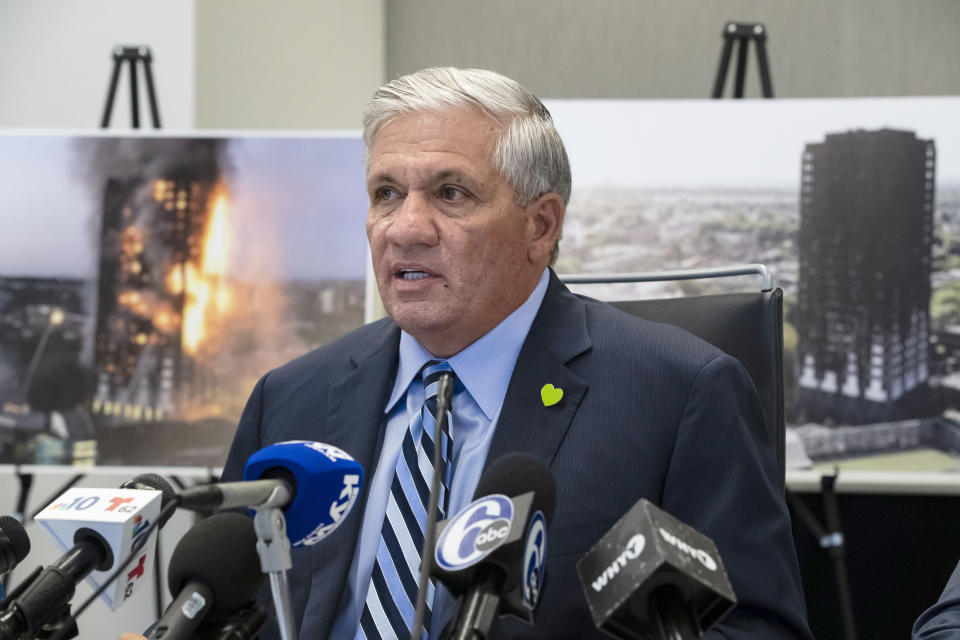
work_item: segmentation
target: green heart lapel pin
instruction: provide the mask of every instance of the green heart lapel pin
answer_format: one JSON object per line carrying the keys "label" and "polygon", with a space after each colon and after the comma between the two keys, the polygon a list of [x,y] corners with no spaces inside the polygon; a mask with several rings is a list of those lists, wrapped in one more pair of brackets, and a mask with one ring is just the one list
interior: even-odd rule
{"label": "green heart lapel pin", "polygon": [[563,397],[563,389],[556,387],[552,384],[548,383],[543,386],[540,391],[541,398],[544,406],[549,407],[558,404]]}

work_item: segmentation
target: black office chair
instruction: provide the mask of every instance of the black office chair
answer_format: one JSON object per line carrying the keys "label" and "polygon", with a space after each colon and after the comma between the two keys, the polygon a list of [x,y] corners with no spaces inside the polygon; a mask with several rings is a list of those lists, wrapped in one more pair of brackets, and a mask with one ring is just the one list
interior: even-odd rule
{"label": "black office chair", "polygon": [[764,265],[750,264],[709,269],[623,274],[561,275],[559,279],[568,284],[629,283],[686,280],[751,275],[759,275],[762,280],[760,292],[610,302],[615,306],[633,315],[652,321],[675,325],[707,341],[740,361],[752,379],[760,398],[767,426],[770,431],[780,473],[781,486],[785,486],[785,429],[783,371],[783,291],[774,287],[772,275]]}

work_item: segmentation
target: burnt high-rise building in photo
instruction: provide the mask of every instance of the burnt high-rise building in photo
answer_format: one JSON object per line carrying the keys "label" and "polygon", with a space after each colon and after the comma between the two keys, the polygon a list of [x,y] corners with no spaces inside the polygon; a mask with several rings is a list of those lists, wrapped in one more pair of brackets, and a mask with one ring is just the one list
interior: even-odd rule
{"label": "burnt high-rise building in photo", "polygon": [[928,359],[931,257],[935,180],[935,149],[933,141],[919,139],[911,132],[884,129],[877,131],[856,131],[826,135],[824,142],[808,144],[803,152],[800,209],[798,305],[797,312],[800,411],[807,421],[860,424],[907,417],[916,400],[924,393],[928,376]]}
{"label": "burnt high-rise building in photo", "polygon": [[200,370],[197,341],[202,338],[205,307],[212,306],[210,282],[203,269],[208,261],[209,238],[220,176],[216,161],[220,141],[199,139],[184,141],[138,141],[146,147],[141,166],[118,167],[104,176],[95,344],[97,382],[94,409],[102,415],[122,422],[182,417],[186,408],[212,399],[209,377]]}

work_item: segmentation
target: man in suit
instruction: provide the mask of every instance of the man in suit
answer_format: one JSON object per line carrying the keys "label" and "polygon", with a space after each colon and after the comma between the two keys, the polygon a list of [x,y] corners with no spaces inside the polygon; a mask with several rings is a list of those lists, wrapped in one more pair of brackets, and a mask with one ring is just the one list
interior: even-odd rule
{"label": "man in suit", "polygon": [[[419,558],[404,557],[424,525],[397,515],[417,511],[409,477],[425,434],[423,406],[432,384],[419,378],[424,367],[449,367],[455,376],[447,515],[468,504],[484,467],[508,451],[533,454],[549,467],[557,483],[557,508],[548,536],[547,582],[533,627],[505,619],[500,627],[506,638],[605,638],[592,625],[574,563],[642,496],[715,540],[740,603],[712,634],[728,638],[810,638],[787,511],[773,452],[753,385],[738,362],[679,329],[645,322],[569,292],[549,267],[555,259],[571,182],[566,152],[546,109],[538,99],[511,79],[482,70],[428,69],[392,81],[376,92],[364,115],[365,160],[370,206],[366,226],[379,293],[390,317],[365,326],[264,376],[257,384],[242,417],[224,472],[224,479],[238,479],[249,454],[271,443],[294,439],[323,441],[346,450],[362,464],[368,476],[362,497],[339,529],[316,546],[296,550],[290,576],[293,612],[302,638],[404,637],[412,621],[410,586]],[[441,588],[430,601],[432,639],[455,614],[456,602]]]}

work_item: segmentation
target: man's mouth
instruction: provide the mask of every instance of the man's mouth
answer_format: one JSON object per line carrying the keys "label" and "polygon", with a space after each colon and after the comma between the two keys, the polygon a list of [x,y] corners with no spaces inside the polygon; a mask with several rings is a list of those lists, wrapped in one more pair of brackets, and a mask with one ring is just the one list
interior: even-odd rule
{"label": "man's mouth", "polygon": [[404,280],[412,281],[425,279],[431,275],[427,272],[413,269],[403,269],[398,272],[397,276]]}

